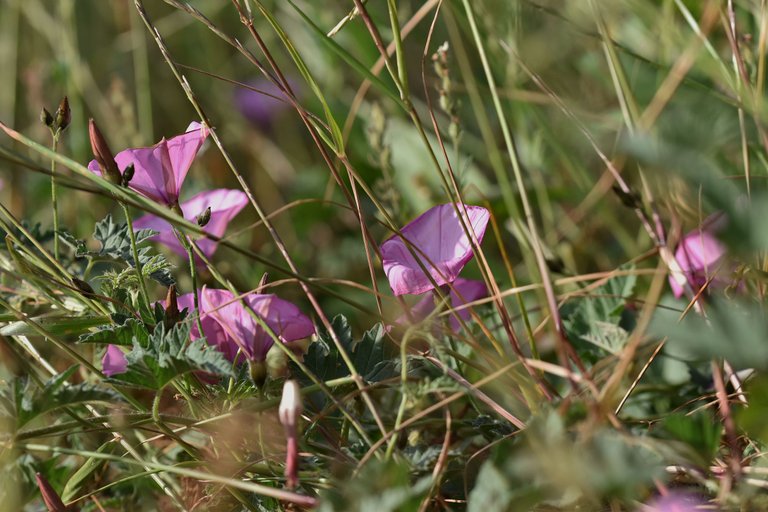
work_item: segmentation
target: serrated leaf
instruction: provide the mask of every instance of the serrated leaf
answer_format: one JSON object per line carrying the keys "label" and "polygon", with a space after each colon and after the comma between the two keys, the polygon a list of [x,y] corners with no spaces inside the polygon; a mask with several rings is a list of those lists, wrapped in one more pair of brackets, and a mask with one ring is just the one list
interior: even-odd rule
{"label": "serrated leaf", "polygon": [[627,298],[631,297],[636,283],[636,278],[634,274],[629,273],[625,275],[612,277],[603,285],[593,291],[587,296],[573,298],[563,306],[561,312],[564,326],[569,340],[573,341],[580,340],[585,341],[607,353],[616,354],[622,350],[628,338],[627,331],[621,324]]}
{"label": "serrated leaf", "polygon": [[612,323],[595,321],[590,332],[581,336],[585,340],[608,352],[616,355],[620,353],[628,340],[629,334],[627,331],[618,325]]}
{"label": "serrated leaf", "polygon": [[[130,234],[126,223],[115,223],[110,214],[96,225],[93,237],[102,245],[100,250],[89,254],[112,258],[126,262],[131,266],[135,266],[131,245]],[[148,268],[142,273],[168,287],[175,282],[169,271],[171,267],[165,258],[161,255],[153,253],[152,249],[148,247],[139,247],[138,251],[140,263]],[[158,233],[148,229],[135,231],[136,245],[145,244],[153,236]]]}
{"label": "serrated leaf", "polygon": [[132,345],[134,339],[139,340],[145,344],[150,335],[145,325],[133,318],[129,318],[121,325],[111,325],[97,331],[81,335],[78,340],[79,343],[98,343],[128,346]]}
{"label": "serrated leaf", "polygon": [[15,379],[4,394],[0,402],[8,414],[16,417],[18,427],[21,427],[39,416],[64,406],[87,402],[107,402],[112,403],[122,401],[121,395],[111,389],[88,383],[81,383],[70,385],[66,382],[79,367],[75,366],[55,376],[45,383],[42,389],[33,389],[28,379]]}
{"label": "serrated leaf", "polygon": [[125,356],[129,364],[125,373],[114,375],[108,380],[117,384],[134,386],[158,390],[183,373],[202,371],[219,376],[232,376],[232,365],[222,353],[207,344],[204,338],[188,342],[190,335],[190,323],[179,323],[168,331],[162,322],[155,327],[154,332],[144,340],[137,337],[132,338],[133,350]]}
{"label": "serrated leaf", "polygon": [[[346,318],[338,314],[331,322],[331,326],[345,351],[348,353],[357,372],[368,382],[377,382],[396,375],[394,356],[386,347],[384,337],[385,331],[382,324],[378,324],[364,334],[363,338],[357,342],[353,340],[350,326]],[[322,380],[327,380],[344,377],[351,374],[332,338],[328,332],[321,332],[315,342],[311,344],[304,359],[306,366]]]}

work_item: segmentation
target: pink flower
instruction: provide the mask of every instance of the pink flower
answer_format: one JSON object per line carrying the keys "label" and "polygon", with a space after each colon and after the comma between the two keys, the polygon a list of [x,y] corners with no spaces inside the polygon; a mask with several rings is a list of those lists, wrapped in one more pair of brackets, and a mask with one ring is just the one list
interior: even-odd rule
{"label": "pink flower", "polygon": [[[247,195],[240,190],[218,189],[200,193],[180,205],[184,218],[194,223],[198,215],[203,214],[209,206],[211,210],[210,218],[203,228],[205,232],[220,238],[225,233],[228,223],[244,208],[248,201]],[[152,238],[161,243],[182,255],[187,253],[177,238],[170,223],[149,213],[133,222],[134,230],[145,229],[151,229],[160,233]],[[204,238],[196,242],[204,254],[209,257],[214,253],[217,247],[217,241]]]}
{"label": "pink flower", "polygon": [[[718,269],[719,264],[726,250],[711,232],[712,224],[705,222],[704,227],[691,231],[683,237],[675,252],[675,258],[695,294],[708,282],[712,279]],[[669,282],[674,295],[678,298],[684,294],[684,287],[676,281],[674,275],[670,275]]]}
{"label": "pink flower", "polygon": [[127,368],[128,362],[124,353],[118,346],[110,344],[107,349],[102,359],[102,371],[107,377],[111,377],[114,375],[124,373]]}
{"label": "pink flower", "polygon": [[[484,282],[477,280],[473,280],[461,278],[457,278],[452,284],[449,294],[450,306],[452,309],[462,308],[455,312],[465,322],[470,319],[470,310],[466,307],[461,307],[471,302],[488,296],[488,291]],[[411,310],[411,315],[415,321],[420,321],[427,317],[435,308],[435,298],[431,294],[426,296],[413,306]],[[458,332],[462,326],[452,313],[449,319],[450,328],[455,332]],[[407,322],[407,316],[402,316],[396,322],[401,324]]]}
{"label": "pink flower", "polygon": [[[474,256],[470,238],[464,229],[455,210],[454,204],[443,204],[430,209],[401,229],[403,235],[413,247],[414,252],[438,286],[453,282],[466,264]],[[401,236],[395,235],[384,242],[381,246],[382,263],[394,295],[413,294],[420,294],[432,289],[433,285],[416,260]],[[490,215],[486,208],[475,206],[468,206],[456,204],[463,216],[466,207],[465,225],[476,234],[478,244],[482,241]]]}
{"label": "pink flower", "polygon": [[[244,117],[255,126],[265,130],[270,129],[280,112],[291,108],[291,104],[278,86],[271,81],[264,78],[260,78],[245,83],[251,88],[241,87],[237,88],[234,93],[235,105]],[[295,93],[297,87],[293,80],[288,81]]]}
{"label": "pink flower", "polygon": [[[215,346],[229,359],[234,360],[239,348],[250,361],[264,361],[273,343],[273,339],[249,313],[238,299],[229,290],[202,288],[199,297],[200,316],[204,335],[210,345]],[[272,294],[250,294],[243,298],[248,305],[275,333],[282,342],[286,343],[309,337],[315,332],[314,324],[295,305]],[[194,296],[190,293],[178,298],[179,308],[194,309]],[[192,333],[193,340],[200,337],[197,326],[193,324]]]}
{"label": "pink flower", "polygon": [[[161,203],[171,206],[178,204],[179,195],[183,182],[196,155],[209,133],[208,129],[199,123],[192,122],[185,133],[174,137],[168,140],[164,138],[158,143],[150,147],[125,149],[116,155],[115,160],[121,173],[130,165],[134,165],[134,175],[129,183],[129,187],[149,198]],[[95,173],[101,175],[100,169],[96,160],[92,160],[87,167]]]}
{"label": "pink flower", "polygon": [[656,498],[649,503],[643,510],[650,512],[695,512],[701,510],[700,506],[704,503],[699,499],[690,495],[679,493],[672,493],[665,496]]}

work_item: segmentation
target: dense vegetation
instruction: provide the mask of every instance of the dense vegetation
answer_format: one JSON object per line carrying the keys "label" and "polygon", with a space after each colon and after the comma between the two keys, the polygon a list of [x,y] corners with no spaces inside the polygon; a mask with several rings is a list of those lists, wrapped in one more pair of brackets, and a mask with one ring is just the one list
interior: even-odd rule
{"label": "dense vegetation", "polygon": [[164,0],[0,0],[0,355],[0,510],[182,510],[459,511],[620,511],[767,510],[768,327],[764,308],[768,265],[768,135],[765,90],[768,5],[764,0],[349,0]]}

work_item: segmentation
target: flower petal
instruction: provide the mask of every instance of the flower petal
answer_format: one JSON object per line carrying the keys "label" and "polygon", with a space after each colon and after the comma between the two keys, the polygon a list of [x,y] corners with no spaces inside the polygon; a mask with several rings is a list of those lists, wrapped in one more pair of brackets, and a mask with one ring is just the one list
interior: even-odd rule
{"label": "flower petal", "polygon": [[[211,208],[211,218],[204,227],[204,231],[218,237],[223,236],[230,221],[244,208],[248,201],[246,194],[239,190],[223,189],[218,189],[200,193],[180,205],[186,219],[195,223],[195,218],[209,207]],[[186,256],[186,252],[174,233],[171,224],[161,218],[148,214],[134,221],[133,225],[135,230],[144,229],[150,229],[160,232],[153,239],[158,242],[162,243],[178,254]],[[206,238],[202,238],[197,241],[198,246],[207,257],[212,257],[217,247],[217,242]]]}
{"label": "flower petal", "polygon": [[[239,349],[238,345],[234,342],[213,315],[207,314],[202,298],[199,298],[200,307],[203,312],[199,312],[203,333],[208,345],[215,347],[224,354],[228,360],[233,361]],[[195,309],[193,293],[188,293],[181,296],[177,299],[178,306],[180,310],[186,308],[190,313]],[[190,334],[192,339],[199,339],[201,336],[198,329],[197,322],[193,320]],[[227,300],[230,301],[235,298],[231,293],[225,290],[216,290],[228,294]]]}
{"label": "flower petal", "polygon": [[[134,175],[129,183],[129,187],[151,199],[167,205],[177,204],[182,184],[195,157],[203,142],[209,133],[208,129],[198,123],[192,122],[185,133],[174,137],[169,140],[163,139],[158,143],[150,147],[131,148],[121,151],[115,156],[115,160],[121,172],[130,165],[134,165]],[[93,159],[87,167],[92,171],[101,175],[97,162]]]}
{"label": "flower petal", "polygon": [[118,346],[109,344],[102,359],[102,372],[108,377],[119,374],[124,373],[127,368],[128,362],[124,353]]}
{"label": "flower petal", "polygon": [[[470,238],[464,230],[453,204],[444,204],[432,208],[411,222],[400,231],[414,248],[414,252],[438,286],[455,281],[460,272],[473,255]],[[395,295],[423,293],[434,288],[429,278],[420,267],[416,259],[400,236],[396,235],[385,241],[381,246],[382,262],[392,290]],[[477,238],[478,243],[482,242],[490,215],[487,209],[478,206],[456,205],[461,211],[463,216],[466,207],[466,220]]]}
{"label": "flower petal", "polygon": [[186,133],[174,137],[167,141],[167,151],[175,180],[176,199],[178,195],[184,180],[198,152],[209,133],[208,128],[196,122],[192,122],[188,127]]}
{"label": "flower petal", "polygon": [[[240,300],[236,300],[229,291],[203,288],[201,308],[217,321],[229,339],[241,349],[248,359],[255,361],[263,361],[274,342],[270,336],[243,306]],[[282,342],[290,342],[310,336],[315,332],[314,325],[295,305],[272,294],[251,294],[244,297],[246,304],[272,329]]]}
{"label": "flower petal", "polygon": [[[483,281],[458,278],[452,283],[449,295],[450,307],[459,310],[455,312],[460,318],[466,322],[470,319],[470,312],[468,308],[462,308],[466,304],[488,296],[488,289]],[[435,308],[435,298],[429,293],[412,307],[410,313],[414,321],[420,321],[426,318]],[[459,332],[461,325],[454,315],[449,316],[449,322],[451,329],[455,332]],[[405,315],[397,319],[395,323],[403,324],[409,321]]]}
{"label": "flower petal", "polygon": [[[720,261],[725,254],[725,247],[721,244],[710,230],[706,228],[698,228],[685,235],[675,251],[675,258],[686,278],[696,293],[716,272]],[[684,293],[684,287],[674,279],[674,276],[670,275],[669,280],[670,286],[675,297],[680,298]]]}

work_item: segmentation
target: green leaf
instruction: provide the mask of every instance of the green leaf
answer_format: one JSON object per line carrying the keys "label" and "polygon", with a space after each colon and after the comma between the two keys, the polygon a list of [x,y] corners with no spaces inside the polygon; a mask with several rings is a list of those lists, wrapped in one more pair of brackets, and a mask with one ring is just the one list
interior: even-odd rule
{"label": "green leaf", "polygon": [[715,455],[718,449],[722,433],[722,424],[709,410],[700,410],[691,415],[677,413],[666,417],[661,424],[662,429],[661,436],[681,442],[692,450],[698,456],[695,462],[705,465],[709,463]]}
{"label": "green leaf", "polygon": [[721,299],[713,301],[707,308],[708,319],[691,313],[679,322],[677,313],[663,310],[657,311],[649,330],[653,335],[670,337],[665,349],[667,353],[687,361],[706,361],[716,358],[723,358],[728,360],[730,364],[739,369],[752,368],[764,370],[768,369],[768,344],[764,343],[768,336],[768,324],[761,305]]}
{"label": "green leaf", "polygon": [[631,273],[627,275],[611,277],[604,285],[594,290],[590,295],[576,297],[570,300],[563,306],[561,311],[563,322],[568,338],[573,341],[578,340],[585,341],[604,352],[619,354],[628,340],[629,333],[621,324],[627,298],[631,297],[636,283],[636,276]]}
{"label": "green leaf", "polygon": [[335,489],[330,489],[326,492],[318,509],[319,512],[344,512],[348,511],[369,512],[416,512],[424,496],[431,484],[431,476],[412,481],[408,464],[390,459],[386,461],[373,460],[366,465],[355,478],[345,480],[342,485]]}
{"label": "green leaf", "polygon": [[[81,465],[77,469],[68,479],[61,493],[61,499],[66,503],[72,501],[80,491],[94,472],[105,465],[106,461],[102,459],[98,459],[90,457]],[[97,453],[103,453],[107,452],[116,445],[112,439],[99,447]]]}
{"label": "green leaf", "polygon": [[[89,329],[98,326],[102,326],[110,321],[107,317],[92,317],[88,316],[82,317],[60,316],[42,316],[29,318],[48,332],[54,335],[61,336],[66,336],[79,335],[83,333],[87,333]],[[19,335],[32,336],[36,336],[40,333],[32,327],[27,322],[19,321],[9,323],[0,328],[0,335],[5,336],[15,336]]]}
{"label": "green leaf", "polygon": [[[110,214],[96,225],[93,237],[102,245],[100,250],[86,254],[104,257],[108,257],[126,262],[135,268],[131,245],[130,234],[126,223],[116,224]],[[171,266],[162,255],[152,253],[152,249],[148,247],[139,247],[138,250],[140,263],[144,266],[143,272],[166,287],[176,283],[170,273]],[[158,233],[152,230],[140,230],[135,232],[137,246],[148,242],[151,237]]]}
{"label": "green leaf", "polygon": [[122,374],[114,375],[108,380],[117,384],[134,386],[158,390],[178,376],[188,372],[201,371],[219,376],[232,376],[232,363],[227,360],[222,353],[207,344],[204,337],[190,342],[190,323],[179,323],[168,331],[162,322],[156,325],[154,332],[145,340],[135,336],[132,341],[133,350],[125,356],[128,362],[127,371]]}
{"label": "green leaf", "polygon": [[35,389],[28,378],[18,378],[13,381],[5,388],[0,396],[0,406],[4,411],[4,416],[16,418],[17,428],[23,426],[39,416],[64,406],[87,402],[107,402],[111,403],[123,401],[121,395],[111,389],[88,383],[80,383],[68,386],[67,380],[74,374],[78,367],[74,366],[53,377],[45,383],[42,389]]}
{"label": "green leaf", "polygon": [[133,318],[128,318],[123,324],[117,325],[110,325],[95,332],[85,334],[80,336],[77,342],[84,343],[96,343],[111,344],[127,346],[132,345],[134,339],[139,340],[142,345],[146,343],[150,335],[145,325]]}
{"label": "green leaf", "polygon": [[495,464],[492,460],[488,460],[482,467],[477,479],[477,484],[469,494],[467,512],[509,511],[514,495],[512,487],[506,476]]}
{"label": "green leaf", "polygon": [[750,438],[759,440],[764,444],[768,443],[768,422],[765,421],[768,416],[768,376],[760,374],[746,384],[746,394],[749,399],[749,406],[737,409],[735,416],[737,424]]}
{"label": "green leaf", "polygon": [[[353,340],[351,328],[346,318],[338,314],[331,322],[331,326],[344,349],[350,357],[356,371],[368,382],[377,382],[395,376],[395,362],[393,358],[396,354],[386,346],[384,337],[385,331],[382,324],[378,324],[364,334],[363,338],[357,342]],[[349,376],[351,373],[328,332],[320,332],[316,342],[311,344],[304,359],[304,363],[320,380],[329,380]]]}

